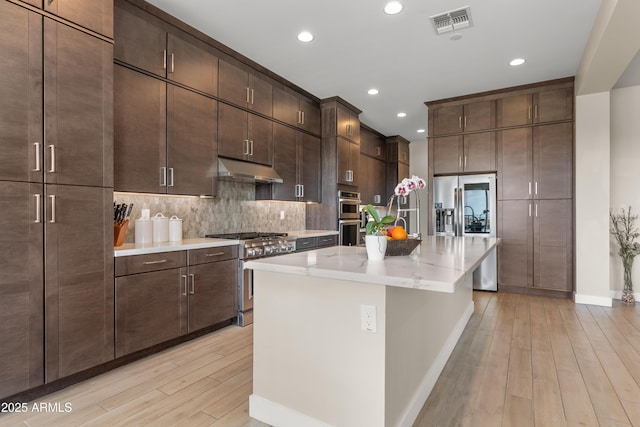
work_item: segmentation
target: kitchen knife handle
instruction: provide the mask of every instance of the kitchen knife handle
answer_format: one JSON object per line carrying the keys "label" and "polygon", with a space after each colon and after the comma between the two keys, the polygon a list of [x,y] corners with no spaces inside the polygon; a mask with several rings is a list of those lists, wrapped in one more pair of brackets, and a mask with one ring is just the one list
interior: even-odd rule
{"label": "kitchen knife handle", "polygon": [[56,223],[56,196],[54,195],[49,195],[49,197],[51,201],[51,218],[49,222],[50,223]]}
{"label": "kitchen knife handle", "polygon": [[34,222],[36,223],[40,223],[41,221],[41,194],[34,194],[35,199],[36,203],[36,213]]}
{"label": "kitchen knife handle", "polygon": [[55,146],[53,145],[49,145],[50,155],[50,168],[48,172],[51,173],[55,173],[56,171],[55,151]]}
{"label": "kitchen knife handle", "polygon": [[174,186],[174,168],[169,168],[170,176],[170,184],[167,186],[172,187]]}
{"label": "kitchen knife handle", "polygon": [[188,295],[187,294],[187,277],[186,275],[182,275],[182,277],[184,281],[184,290],[182,294],[184,296]]}
{"label": "kitchen knife handle", "polygon": [[41,169],[41,165],[40,158],[41,160],[40,151],[40,143],[38,142],[34,142],[35,154],[35,167],[32,171],[39,172]]}
{"label": "kitchen knife handle", "polygon": [[162,167],[160,168],[161,172],[161,181],[160,186],[163,187],[167,185],[167,169],[166,167]]}
{"label": "kitchen knife handle", "polygon": [[193,274],[189,274],[191,281],[190,294],[193,295],[195,294],[195,275]]}

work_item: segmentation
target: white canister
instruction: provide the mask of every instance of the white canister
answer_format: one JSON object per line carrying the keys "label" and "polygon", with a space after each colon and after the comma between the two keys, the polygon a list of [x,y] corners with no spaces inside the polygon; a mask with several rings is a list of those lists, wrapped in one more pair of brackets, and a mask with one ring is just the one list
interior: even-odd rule
{"label": "white canister", "polygon": [[169,241],[173,242],[182,241],[182,219],[181,219],[174,215],[169,220]]}
{"label": "white canister", "polygon": [[169,240],[169,218],[164,216],[162,213],[158,213],[152,217],[153,225],[153,243],[166,242]]}
{"label": "white canister", "polygon": [[151,219],[135,219],[135,225],[134,229],[135,237],[135,243],[140,244],[153,243],[153,225]]}

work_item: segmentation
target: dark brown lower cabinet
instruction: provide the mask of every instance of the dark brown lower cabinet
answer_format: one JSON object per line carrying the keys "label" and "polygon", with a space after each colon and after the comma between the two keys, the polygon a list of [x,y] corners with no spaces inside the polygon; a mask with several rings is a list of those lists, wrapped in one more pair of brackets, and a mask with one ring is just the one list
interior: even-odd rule
{"label": "dark brown lower cabinet", "polygon": [[188,304],[188,326],[189,332],[204,328],[237,316],[236,293],[236,285],[237,281],[232,279],[238,274],[238,263],[237,259],[228,260],[197,265],[189,267],[189,278],[190,282]]}
{"label": "dark brown lower cabinet", "polygon": [[541,289],[568,292],[572,291],[573,282],[572,273],[572,199],[540,199],[536,200],[503,200],[498,202],[498,237],[502,239],[498,252],[499,275],[498,280],[499,285],[513,287]]}

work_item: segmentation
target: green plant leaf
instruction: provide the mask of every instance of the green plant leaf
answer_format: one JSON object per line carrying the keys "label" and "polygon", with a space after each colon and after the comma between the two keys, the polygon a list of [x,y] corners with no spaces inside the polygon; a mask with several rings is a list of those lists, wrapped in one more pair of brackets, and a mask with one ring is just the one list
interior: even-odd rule
{"label": "green plant leaf", "polygon": [[372,217],[375,223],[380,223],[380,219],[377,212],[374,207],[370,204],[368,204],[365,209],[367,210],[367,211]]}
{"label": "green plant leaf", "polygon": [[379,222],[382,224],[389,224],[394,222],[396,218],[393,216],[388,215],[384,217],[383,217],[381,221]]}

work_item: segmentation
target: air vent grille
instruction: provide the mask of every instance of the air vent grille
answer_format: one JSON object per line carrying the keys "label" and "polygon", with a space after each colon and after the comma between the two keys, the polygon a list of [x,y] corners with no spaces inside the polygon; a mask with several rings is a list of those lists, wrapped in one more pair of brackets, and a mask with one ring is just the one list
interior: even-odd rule
{"label": "air vent grille", "polygon": [[472,24],[469,5],[464,7],[429,17],[432,21],[435,30],[437,34],[441,34],[465,28],[471,26]]}

